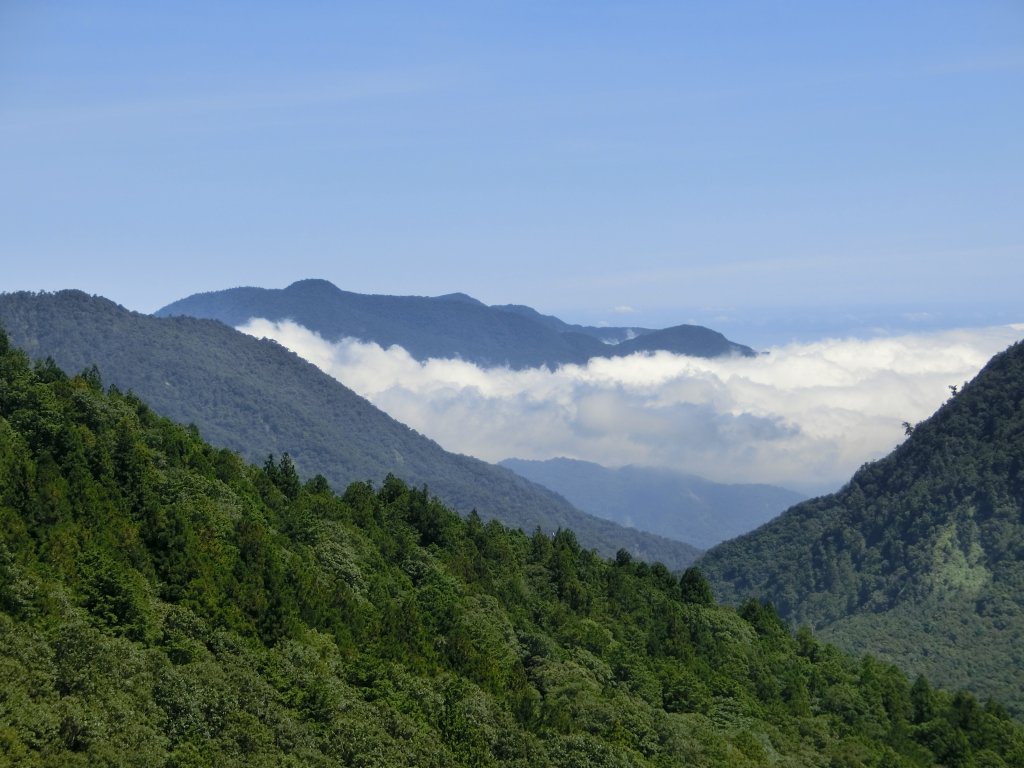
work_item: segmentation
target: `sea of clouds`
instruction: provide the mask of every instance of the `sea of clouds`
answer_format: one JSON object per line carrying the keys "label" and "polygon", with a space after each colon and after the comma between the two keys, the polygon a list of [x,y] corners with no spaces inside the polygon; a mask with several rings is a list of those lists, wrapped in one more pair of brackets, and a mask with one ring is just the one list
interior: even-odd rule
{"label": "sea of clouds", "polygon": [[588,364],[520,370],[485,368],[457,359],[414,360],[404,349],[345,339],[333,343],[295,323],[254,319],[239,330],[281,343],[366,398],[393,417],[437,441],[446,449],[494,462],[509,457],[537,459],[565,456],[616,467],[628,464],[665,467],[722,482],[765,482],[814,493],[838,488],[862,463],[883,456],[904,439],[903,421],[914,423],[931,415],[950,395],[948,387],[971,379],[993,355],[1024,336],[1024,324],[867,339],[832,339],[774,347],[753,358],[694,358],[663,352],[610,359],[592,359]]}

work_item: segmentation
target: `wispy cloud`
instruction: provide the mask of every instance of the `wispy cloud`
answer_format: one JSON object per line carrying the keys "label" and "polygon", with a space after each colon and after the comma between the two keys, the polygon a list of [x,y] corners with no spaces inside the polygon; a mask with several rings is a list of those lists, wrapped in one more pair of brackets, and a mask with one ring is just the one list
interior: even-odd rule
{"label": "wispy cloud", "polygon": [[916,422],[930,415],[948,395],[947,387],[973,377],[991,356],[1024,335],[1024,324],[866,340],[832,340],[778,347],[756,358],[699,359],[664,353],[605,359],[556,369],[484,369],[464,361],[435,359],[420,363],[397,345],[388,349],[350,339],[331,343],[295,323],[254,320],[240,330],[279,341],[364,396],[391,415],[441,443],[445,448],[493,461],[512,456],[540,459],[563,455],[618,466],[631,463],[672,468],[727,482],[773,482],[812,492],[839,485],[862,463],[885,454],[902,438],[902,421]]}
{"label": "wispy cloud", "polygon": [[439,82],[409,73],[360,73],[338,74],[313,83],[286,82],[239,90],[211,92],[204,95],[163,96],[147,98],[127,98],[119,100],[53,107],[0,108],[0,127],[4,130],[35,130],[53,127],[81,127],[171,120],[182,121],[232,115],[248,115],[260,111],[277,112],[307,108],[347,105],[385,98],[401,97],[436,89]]}

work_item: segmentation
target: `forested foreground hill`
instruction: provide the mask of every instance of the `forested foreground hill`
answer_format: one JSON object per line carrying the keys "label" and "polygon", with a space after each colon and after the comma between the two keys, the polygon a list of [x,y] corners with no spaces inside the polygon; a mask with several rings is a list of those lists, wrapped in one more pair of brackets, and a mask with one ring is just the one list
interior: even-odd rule
{"label": "forested foreground hill", "polygon": [[505,524],[530,531],[539,526],[550,533],[562,526],[574,529],[583,544],[611,557],[620,547],[647,561],[660,560],[676,571],[690,565],[700,552],[692,546],[584,514],[558,495],[507,470],[467,456],[450,453],[431,440],[395,420],[311,364],[272,341],[255,339],[215,321],[186,317],[158,318],[129,311],[106,299],[75,291],[0,294],[0,327],[6,328],[11,341],[36,359],[52,357],[63,369],[76,372],[98,365],[105,382],[139,395],[160,413],[184,424],[194,423],[213,444],[239,451],[251,461],[261,461],[269,454],[290,453],[302,478],[321,473],[337,488],[362,479],[380,483],[389,472],[416,486],[426,485],[447,504],[466,514],[475,508],[485,520],[497,518]]}
{"label": "forested foreground hill", "polygon": [[906,441],[885,459],[863,467],[839,493],[800,504],[758,530],[711,550],[701,564],[723,598],[735,603],[752,595],[772,601],[785,618],[820,629],[823,635],[853,652],[870,652],[944,684],[999,697],[1018,715],[1024,714],[1024,468],[1024,344],[1018,343],[996,357],[928,420],[916,426]]}
{"label": "forested foreground hill", "polygon": [[853,659],[802,632],[792,637],[772,611],[755,602],[734,610],[713,606],[707,584],[694,569],[677,580],[665,567],[642,564],[625,555],[606,561],[580,548],[571,532],[527,535],[471,515],[466,520],[391,477],[377,488],[358,482],[337,497],[321,476],[302,484],[287,456],[249,467],[235,453],[203,443],[194,431],[158,417],[135,396],[103,390],[95,374],[68,378],[52,364],[34,365],[0,336],[0,763],[31,766],[488,766],[1023,765],[1024,731],[997,705],[932,689],[871,658]]}

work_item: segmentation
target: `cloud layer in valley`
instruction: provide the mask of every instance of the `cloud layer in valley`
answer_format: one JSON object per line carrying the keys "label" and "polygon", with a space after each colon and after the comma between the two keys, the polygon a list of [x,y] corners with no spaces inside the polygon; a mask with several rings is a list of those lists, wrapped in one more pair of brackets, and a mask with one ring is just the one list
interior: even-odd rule
{"label": "cloud layer in valley", "polygon": [[275,339],[362,395],[389,414],[452,450],[495,462],[508,457],[541,459],[564,455],[614,467],[631,464],[666,467],[724,482],[770,482],[814,493],[839,486],[861,463],[884,455],[903,439],[902,422],[926,419],[949,395],[948,387],[972,378],[990,357],[1024,335],[1024,324],[865,340],[845,339],[776,347],[755,358],[702,359],[662,353],[593,360],[587,364],[523,370],[485,369],[461,360],[439,359],[417,362],[404,349],[345,339],[333,343],[294,323],[255,319],[240,329],[254,336]]}

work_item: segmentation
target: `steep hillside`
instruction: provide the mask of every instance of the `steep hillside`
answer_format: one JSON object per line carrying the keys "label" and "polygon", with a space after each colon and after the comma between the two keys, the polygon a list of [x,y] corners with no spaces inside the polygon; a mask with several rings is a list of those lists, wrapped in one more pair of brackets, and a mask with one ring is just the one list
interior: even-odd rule
{"label": "steep hillside", "polygon": [[697,477],[660,469],[630,466],[612,470],[593,463],[561,458],[544,461],[508,459],[499,464],[560,494],[581,510],[612,521],[706,548],[754,529],[805,498],[797,493],[777,486],[750,484],[719,484]]}
{"label": "steep hillside", "polygon": [[[602,336],[583,326],[571,326],[551,316],[543,316],[528,307],[489,307],[467,295],[459,293],[436,297],[366,295],[343,291],[324,280],[301,280],[283,289],[240,288],[197,294],[172,303],[155,313],[159,316],[185,315],[216,319],[236,327],[255,317],[277,320],[290,319],[332,340],[350,336],[386,347],[397,343],[417,359],[457,357],[487,366],[507,365],[516,368],[586,362],[589,358],[627,354],[619,345],[605,344],[602,340],[624,329],[612,329]],[[712,356],[731,353],[754,354],[749,348],[734,344],[715,332],[693,325],[658,333],[663,345],[655,341],[630,351],[660,349],[698,356]]]}
{"label": "steep hillside", "polygon": [[215,321],[185,317],[157,318],[130,312],[107,300],[71,291],[50,294],[0,294],[0,325],[7,328],[12,342],[36,358],[51,357],[66,370],[79,371],[96,364],[105,382],[144,397],[159,412],[183,423],[195,423],[211,443],[236,450],[254,462],[289,451],[304,478],[320,473],[338,488],[358,479],[379,482],[390,472],[415,485],[429,484],[430,491],[461,512],[477,509],[481,516],[530,531],[539,526],[550,532],[560,527],[573,527],[583,544],[611,556],[622,546],[644,560],[660,560],[673,569],[685,568],[698,554],[692,546],[622,527],[582,513],[559,496],[507,470],[469,457],[449,453],[433,442],[396,421],[318,369],[274,342],[256,340]]}
{"label": "steep hillside", "polygon": [[1024,345],[1018,343],[996,357],[887,458],[863,467],[839,493],[802,503],[753,533],[715,548],[701,562],[720,595],[733,603],[751,595],[771,600],[786,619],[808,624],[847,649],[870,652],[941,682],[1004,698],[1018,714],[1024,714],[1024,667],[1019,650],[1024,646]]}
{"label": "steep hillside", "polygon": [[204,444],[193,431],[158,417],[134,395],[104,393],[94,373],[70,379],[52,365],[31,366],[0,335],[0,765],[217,767],[450,766],[843,766],[1022,765],[1024,732],[998,705],[938,691],[870,658],[852,659],[802,633],[793,638],[770,610],[751,602],[737,612],[712,605],[708,586],[694,569],[677,579],[663,567],[638,563],[623,553],[614,562],[580,549],[571,532],[527,536],[471,515],[466,520],[391,477],[377,489],[354,483],[339,498],[320,476],[302,484],[289,457],[247,467],[236,454]]}

